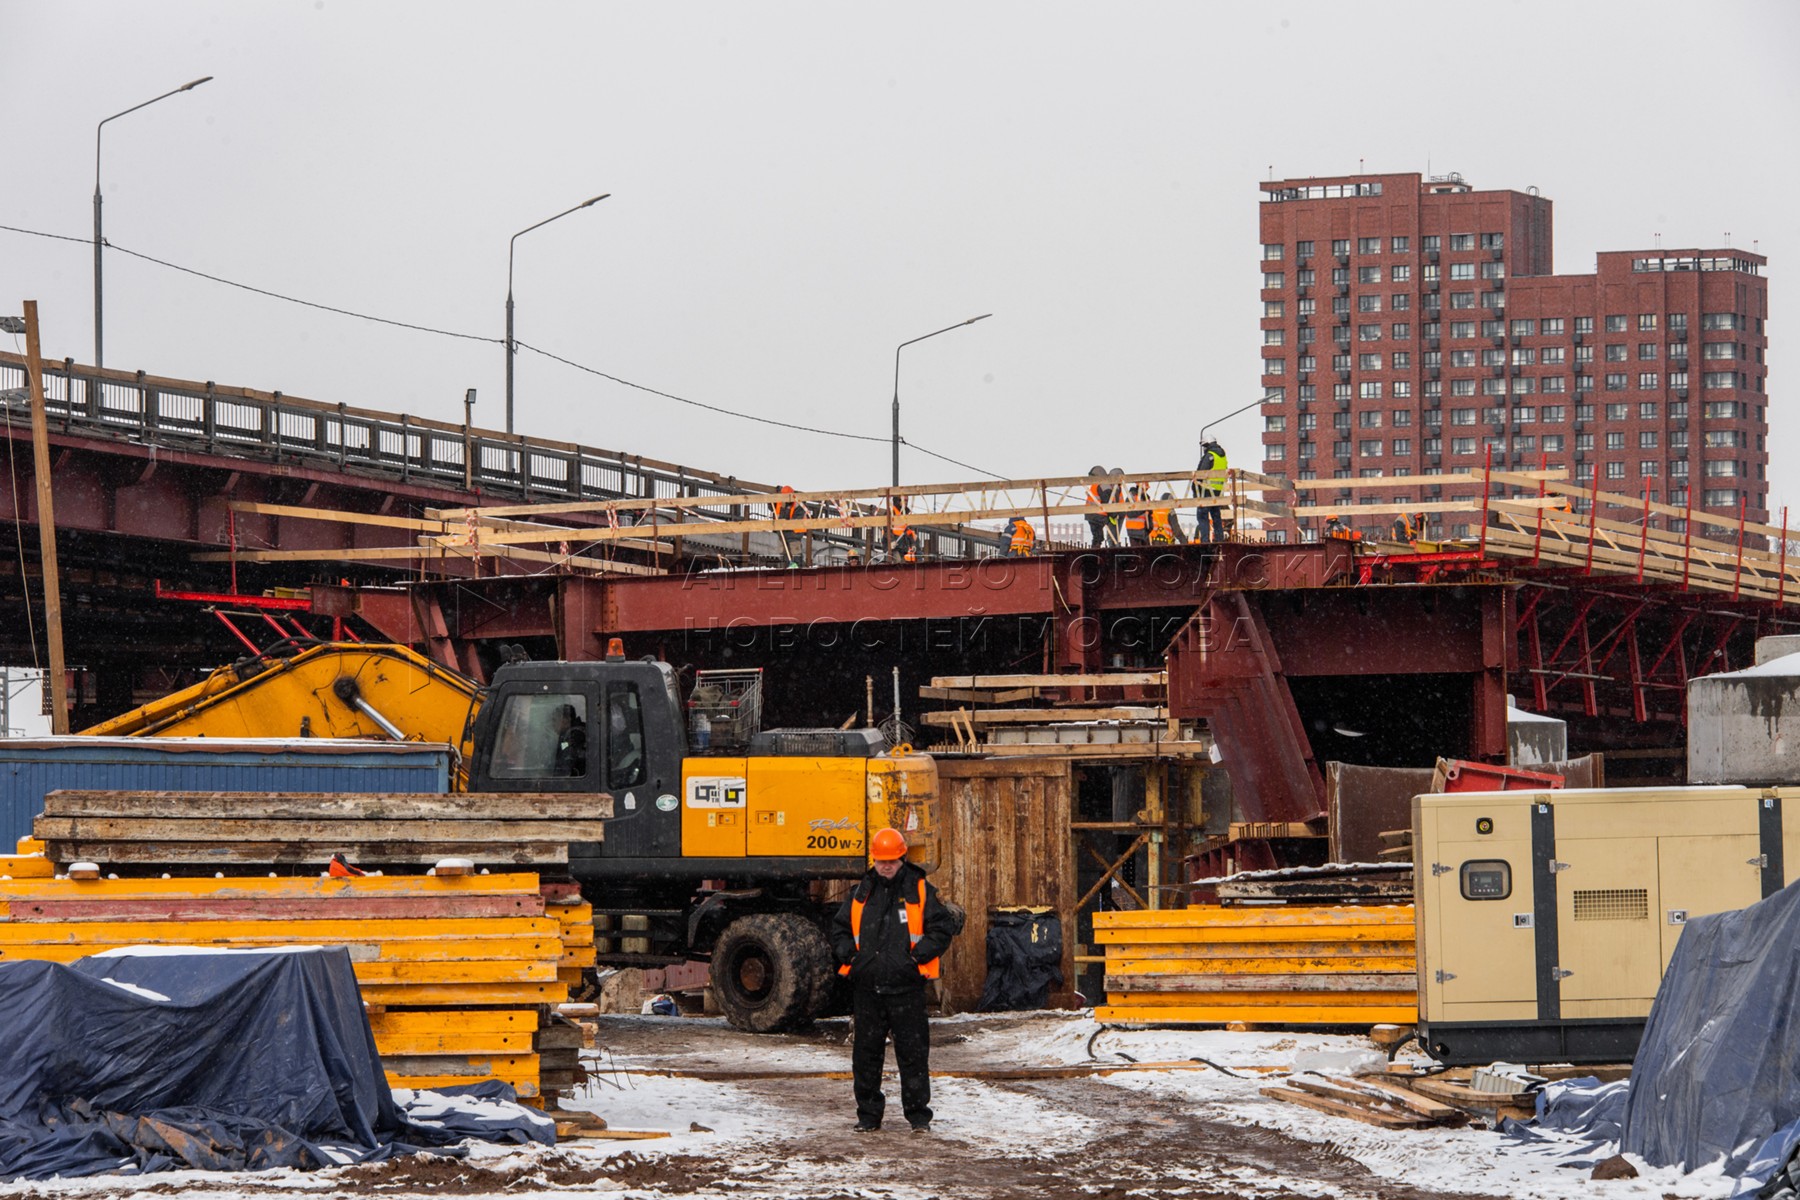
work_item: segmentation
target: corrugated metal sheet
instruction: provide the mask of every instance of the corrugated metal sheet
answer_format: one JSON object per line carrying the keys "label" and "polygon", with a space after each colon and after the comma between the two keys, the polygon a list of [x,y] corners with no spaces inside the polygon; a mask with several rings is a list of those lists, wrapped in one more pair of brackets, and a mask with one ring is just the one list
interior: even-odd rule
{"label": "corrugated metal sheet", "polygon": [[208,742],[203,739],[97,739],[73,737],[0,741],[0,855],[11,851],[16,839],[29,835],[46,793],[59,789],[106,790],[386,793],[442,793],[448,790],[451,747],[435,744],[283,739]]}

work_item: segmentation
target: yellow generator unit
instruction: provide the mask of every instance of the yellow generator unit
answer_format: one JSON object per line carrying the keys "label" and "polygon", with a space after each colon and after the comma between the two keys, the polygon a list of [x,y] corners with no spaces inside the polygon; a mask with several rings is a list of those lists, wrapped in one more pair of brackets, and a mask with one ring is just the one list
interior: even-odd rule
{"label": "yellow generator unit", "polygon": [[1674,789],[1587,789],[1430,794],[1413,798],[1417,957],[1421,1041],[1433,1056],[1449,1064],[1630,1061],[1671,954],[1688,918],[1745,907],[1778,890],[1800,873],[1800,788],[1690,787]]}

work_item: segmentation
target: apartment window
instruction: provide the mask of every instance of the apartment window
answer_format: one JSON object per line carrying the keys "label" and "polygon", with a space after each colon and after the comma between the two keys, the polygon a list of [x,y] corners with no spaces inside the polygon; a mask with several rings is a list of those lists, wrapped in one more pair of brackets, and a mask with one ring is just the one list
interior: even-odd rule
{"label": "apartment window", "polygon": [[1441,351],[1435,350],[1424,351],[1421,357],[1422,365],[1428,368],[1441,368],[1443,360],[1443,355]]}
{"label": "apartment window", "polygon": [[1279,319],[1285,317],[1284,301],[1265,301],[1263,314],[1265,319]]}
{"label": "apartment window", "polygon": [[1564,446],[1564,435],[1543,435],[1542,440],[1542,450],[1546,453],[1562,453]]}
{"label": "apartment window", "polygon": [[1639,449],[1655,449],[1658,445],[1658,431],[1641,431],[1639,437]]}
{"label": "apartment window", "polygon": [[1610,450],[1622,450],[1625,446],[1624,435],[1623,431],[1608,431],[1605,436],[1605,449]]}
{"label": "apartment window", "polygon": [[1316,283],[1316,273],[1313,269],[1307,268],[1297,271],[1296,276],[1296,284],[1303,287],[1311,286]]}
{"label": "apartment window", "polygon": [[1625,463],[1617,461],[1610,461],[1605,464],[1605,479],[1622,479],[1625,475]]}
{"label": "apartment window", "polygon": [[1301,259],[1307,259],[1314,255],[1314,243],[1311,239],[1297,242],[1296,251],[1297,257]]}
{"label": "apartment window", "polygon": [[1285,374],[1286,360],[1278,357],[1265,360],[1265,374],[1272,376],[1281,376]]}
{"label": "apartment window", "polygon": [[1411,296],[1406,293],[1395,293],[1390,298],[1390,310],[1396,312],[1410,311]]}
{"label": "apartment window", "polygon": [[[1303,372],[1309,372],[1317,369],[1317,361],[1316,356],[1310,353],[1304,353],[1298,359],[1298,369]],[[1308,340],[1303,337],[1302,342]]]}
{"label": "apartment window", "polygon": [[1300,461],[1307,462],[1315,459],[1317,443],[1312,441],[1302,441],[1297,444],[1297,456]]}
{"label": "apartment window", "polygon": [[1541,333],[1545,336],[1563,335],[1564,331],[1564,318],[1544,318],[1541,322]]}
{"label": "apartment window", "polygon": [[1480,239],[1481,248],[1485,250],[1499,250],[1504,249],[1504,234],[1500,232],[1482,233]]}
{"label": "apartment window", "polygon": [[1271,415],[1265,417],[1265,432],[1283,432],[1286,427],[1286,417],[1281,415]]}
{"label": "apartment window", "polygon": [[1265,461],[1283,461],[1286,457],[1286,446],[1281,443],[1266,444],[1264,448]]}
{"label": "apartment window", "polygon": [[1285,274],[1281,272],[1265,272],[1263,276],[1263,288],[1268,289],[1279,289],[1285,287]]}
{"label": "apartment window", "polygon": [[1410,251],[1410,237],[1404,236],[1395,236],[1390,239],[1390,249],[1392,253],[1406,253]]}
{"label": "apartment window", "polygon": [[1621,314],[1606,315],[1605,322],[1605,331],[1610,333],[1615,332],[1623,332],[1626,328],[1626,317]]}
{"label": "apartment window", "polygon": [[1378,468],[1364,468],[1359,470],[1358,476],[1362,478],[1381,478],[1383,474],[1382,470]]}
{"label": "apartment window", "polygon": [[1353,358],[1347,353],[1339,353],[1332,356],[1332,370],[1337,371],[1347,371],[1351,369]]}
{"label": "apartment window", "polygon": [[1459,437],[1451,439],[1452,454],[1459,455],[1469,455],[1475,453],[1475,439],[1471,437]]}
{"label": "apartment window", "polygon": [[1506,390],[1506,382],[1503,378],[1489,377],[1482,380],[1481,394],[1492,396],[1504,395]]}
{"label": "apartment window", "polygon": [[1439,282],[1441,278],[1441,271],[1439,265],[1434,263],[1423,264],[1421,275],[1422,281],[1428,284],[1434,284]]}
{"label": "apartment window", "polygon": [[1688,401],[1674,401],[1668,405],[1668,415],[1671,420],[1685,420],[1688,415]]}
{"label": "apartment window", "polygon": [[1684,334],[1688,328],[1688,315],[1684,313],[1671,313],[1668,317],[1668,330]]}
{"label": "apartment window", "polygon": [[1590,316],[1576,316],[1574,320],[1573,332],[1579,334],[1591,334],[1594,330],[1594,319]]}
{"label": "apartment window", "polygon": [[1457,397],[1466,397],[1475,395],[1475,383],[1473,379],[1464,378],[1452,380],[1451,395]]}
{"label": "apartment window", "polygon": [[1514,395],[1532,395],[1535,389],[1535,381],[1532,377],[1524,376],[1515,376],[1511,382],[1511,390]]}
{"label": "apartment window", "polygon": [[1452,368],[1471,367],[1475,365],[1475,358],[1476,352],[1472,349],[1454,349],[1449,352],[1449,364]]}
{"label": "apartment window", "polygon": [[1575,436],[1575,444],[1574,448],[1578,451],[1591,451],[1594,447],[1594,441],[1592,433],[1580,433]]}
{"label": "apartment window", "polygon": [[1349,283],[1350,279],[1349,268],[1345,267],[1334,267],[1331,272],[1331,282],[1335,285],[1344,285]]}
{"label": "apartment window", "polygon": [[1395,438],[1391,444],[1391,454],[1397,456],[1407,455],[1411,453],[1411,441],[1407,438]]}
{"label": "apartment window", "polygon": [[[1671,478],[1684,479],[1688,477],[1688,462],[1684,459],[1681,460],[1671,460],[1669,464],[1669,474]],[[1686,502],[1685,488],[1679,494],[1679,500],[1672,494],[1670,503],[1682,504]]]}
{"label": "apartment window", "polygon": [[1358,254],[1363,255],[1381,254],[1381,237],[1364,237],[1358,239]]}
{"label": "apartment window", "polygon": [[1391,367],[1395,370],[1409,370],[1411,366],[1411,352],[1399,351],[1391,354]]}
{"label": "apartment window", "polygon": [[1442,439],[1438,437],[1429,437],[1422,440],[1421,445],[1421,452],[1426,455],[1438,455],[1442,453]]}
{"label": "apartment window", "polygon": [[1476,422],[1476,410],[1472,408],[1457,408],[1451,410],[1451,425],[1456,426],[1473,426]]}
{"label": "apartment window", "polygon": [[1703,475],[1707,477],[1732,477],[1739,474],[1739,464],[1730,460],[1709,460],[1704,463]]}
{"label": "apartment window", "polygon": [[1702,350],[1702,359],[1707,360],[1729,360],[1737,357],[1737,347],[1734,343],[1724,342],[1710,342],[1704,344]]}
{"label": "apartment window", "polygon": [[1337,296],[1332,298],[1332,312],[1336,315],[1342,316],[1347,314],[1350,310],[1350,301],[1348,296]]}
{"label": "apartment window", "polygon": [[1357,311],[1361,313],[1378,313],[1382,311],[1381,304],[1381,298],[1379,294],[1362,294],[1357,297]]}
{"label": "apartment window", "polygon": [[1399,264],[1391,267],[1390,276],[1391,281],[1396,283],[1409,281],[1411,277],[1411,266],[1407,264]]}
{"label": "apartment window", "polygon": [[1702,443],[1708,448],[1741,448],[1747,445],[1746,435],[1744,431],[1726,430],[1705,432]]}
{"label": "apartment window", "polygon": [[1352,385],[1348,383],[1336,383],[1333,388],[1333,396],[1335,401],[1349,401],[1353,394]]}
{"label": "apartment window", "polygon": [[1378,353],[1366,353],[1360,355],[1358,361],[1359,368],[1363,370],[1383,370],[1382,356]]}
{"label": "apartment window", "polygon": [[1467,339],[1475,336],[1475,326],[1473,321],[1466,320],[1454,321],[1450,324],[1450,336],[1454,339]]}
{"label": "apartment window", "polygon": [[1536,439],[1533,435],[1514,435],[1511,440],[1511,450],[1515,453],[1530,452],[1536,449]]}
{"label": "apartment window", "polygon": [[1480,276],[1486,280],[1505,279],[1505,267],[1503,262],[1495,261],[1488,261],[1481,265]]}
{"label": "apartment window", "polygon": [[1359,457],[1382,457],[1383,443],[1380,439],[1361,440],[1358,444],[1358,451]]}
{"label": "apartment window", "polygon": [[1331,242],[1331,253],[1334,255],[1348,255],[1350,243],[1348,238],[1344,239],[1333,239]]}
{"label": "apartment window", "polygon": [[[1316,326],[1304,325],[1298,329],[1297,345],[1310,346],[1316,344],[1318,331]],[[1312,368],[1302,365],[1303,370]]]}
{"label": "apartment window", "polygon": [[1391,326],[1390,335],[1393,340],[1402,341],[1408,341],[1411,337],[1411,328],[1410,323],[1396,323]]}
{"label": "apartment window", "polygon": [[1449,249],[1453,251],[1467,251],[1475,249],[1475,239],[1473,233],[1451,234]]}
{"label": "apartment window", "polygon": [[1709,372],[1702,375],[1702,387],[1709,389],[1729,389],[1737,386],[1737,374],[1733,372]]}
{"label": "apartment window", "polygon": [[1594,346],[1579,346],[1575,348],[1574,361],[1578,364],[1592,363],[1594,359]]}
{"label": "apartment window", "polygon": [[1609,373],[1605,375],[1605,390],[1612,391],[1624,390],[1627,385],[1627,374],[1621,373]]}
{"label": "apartment window", "polygon": [[1626,420],[1628,415],[1628,405],[1624,403],[1608,403],[1605,407],[1605,418],[1610,422]]}
{"label": "apartment window", "polygon": [[[1430,398],[1442,398],[1442,380],[1428,380],[1423,383],[1423,395]],[[1433,412],[1430,416],[1437,416]]]}
{"label": "apartment window", "polygon": [[1561,405],[1548,405],[1540,408],[1540,419],[1545,423],[1559,423],[1566,420],[1566,408]]}
{"label": "apartment window", "polygon": [[1263,261],[1274,262],[1282,261],[1284,256],[1284,246],[1280,243],[1263,244]]}
{"label": "apartment window", "polygon": [[1504,365],[1506,354],[1505,350],[1489,348],[1481,351],[1481,363],[1485,366]]}
{"label": "apartment window", "polygon": [[1535,365],[1537,358],[1537,352],[1535,348],[1525,347],[1515,347],[1511,354],[1511,362],[1515,365]]}
{"label": "apartment window", "polygon": [[1377,266],[1364,266],[1357,269],[1357,282],[1363,284],[1378,283],[1382,281],[1381,267]]}
{"label": "apartment window", "polygon": [[1316,414],[1309,413],[1302,413],[1298,415],[1297,427],[1301,432],[1311,431],[1316,428]]}
{"label": "apartment window", "polygon": [[1595,380],[1592,375],[1578,374],[1575,380],[1575,389],[1577,393],[1591,392],[1595,386]]}
{"label": "apartment window", "polygon": [[[1378,381],[1367,381],[1359,384],[1359,396],[1366,400],[1382,398],[1382,383]],[[1363,412],[1358,415],[1358,425],[1363,428],[1380,428],[1382,415],[1378,412]]]}
{"label": "apartment window", "polygon": [[1575,413],[1575,419],[1579,421],[1589,421],[1595,419],[1596,409],[1592,403],[1576,404]]}
{"label": "apartment window", "polygon": [[1456,292],[1451,294],[1451,309],[1471,309],[1475,307],[1475,294],[1471,292]]}
{"label": "apartment window", "polygon": [[1487,309],[1504,309],[1506,301],[1505,293],[1500,292],[1486,292],[1481,294],[1480,301],[1481,307]]}
{"label": "apartment window", "polygon": [[1660,386],[1660,376],[1658,372],[1643,372],[1638,375],[1638,389],[1643,390],[1658,390]]}
{"label": "apartment window", "polygon": [[1437,235],[1426,235],[1421,238],[1422,251],[1431,252],[1440,250],[1441,244],[1441,238]]}
{"label": "apartment window", "polygon": [[1649,342],[1637,344],[1637,358],[1641,361],[1653,361],[1659,357],[1660,349],[1660,343]]}
{"label": "apartment window", "polygon": [[1742,319],[1731,312],[1714,312],[1703,314],[1701,325],[1702,330],[1731,330],[1743,328]]}
{"label": "apartment window", "polygon": [[1547,394],[1564,394],[1567,389],[1567,376],[1545,376],[1540,379],[1540,391]]}
{"label": "apartment window", "polygon": [[1332,425],[1335,430],[1348,430],[1352,424],[1351,413],[1341,411],[1333,414]]}
{"label": "apartment window", "polygon": [[1623,344],[1608,344],[1605,348],[1605,362],[1622,362],[1627,360],[1627,347]]}
{"label": "apartment window", "polygon": [[1637,316],[1637,327],[1640,332],[1654,332],[1658,327],[1658,315],[1654,313],[1644,313]]}
{"label": "apartment window", "polygon": [[1709,507],[1735,507],[1738,503],[1738,492],[1734,489],[1708,489],[1703,492],[1703,505]]}
{"label": "apartment window", "polygon": [[1381,340],[1382,328],[1380,324],[1364,324],[1358,326],[1358,340],[1362,342],[1372,342]]}
{"label": "apartment window", "polygon": [[1280,346],[1285,344],[1285,330],[1281,329],[1264,330],[1264,345],[1269,346]]}
{"label": "apartment window", "polygon": [[1395,428],[1405,428],[1412,426],[1412,411],[1405,409],[1396,409],[1391,412],[1391,425]]}
{"label": "apartment window", "polygon": [[1513,421],[1521,423],[1533,423],[1536,419],[1536,411],[1531,405],[1516,405],[1513,411]]}
{"label": "apartment window", "polygon": [[1475,264],[1471,262],[1451,263],[1449,278],[1454,281],[1461,280],[1473,280],[1475,276]]}
{"label": "apartment window", "polygon": [[1545,365],[1556,365],[1563,364],[1566,360],[1566,348],[1561,346],[1547,346],[1540,349],[1540,361]]}

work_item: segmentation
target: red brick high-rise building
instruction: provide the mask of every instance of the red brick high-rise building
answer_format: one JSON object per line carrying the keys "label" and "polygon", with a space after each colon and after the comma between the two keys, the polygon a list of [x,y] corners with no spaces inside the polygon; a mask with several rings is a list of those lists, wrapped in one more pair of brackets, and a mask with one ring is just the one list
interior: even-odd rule
{"label": "red brick high-rise building", "polygon": [[[1731,248],[1601,252],[1593,274],[1552,274],[1552,204],[1531,192],[1474,190],[1460,178],[1384,173],[1261,184],[1264,471],[1297,479],[1341,479],[1345,486],[1311,492],[1313,503],[1349,505],[1351,485],[1360,501],[1475,498],[1490,449],[1495,469],[1567,466],[1575,483],[1666,504],[1693,508],[1767,522],[1766,258]],[[1446,513],[1442,533],[1461,534],[1474,518]],[[1371,534],[1387,527],[1386,516],[1355,522]],[[1293,539],[1292,524],[1272,527],[1271,538]],[[1680,529],[1682,520],[1658,516],[1655,527]],[[1408,480],[1374,494],[1372,480]]]}

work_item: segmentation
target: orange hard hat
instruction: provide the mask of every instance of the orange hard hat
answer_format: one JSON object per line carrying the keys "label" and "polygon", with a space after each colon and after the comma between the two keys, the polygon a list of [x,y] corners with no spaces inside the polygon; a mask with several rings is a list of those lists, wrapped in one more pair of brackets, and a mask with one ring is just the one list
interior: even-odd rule
{"label": "orange hard hat", "polygon": [[891,828],[883,828],[874,834],[871,844],[871,857],[877,861],[894,861],[904,857],[908,848],[904,837],[898,830]]}

